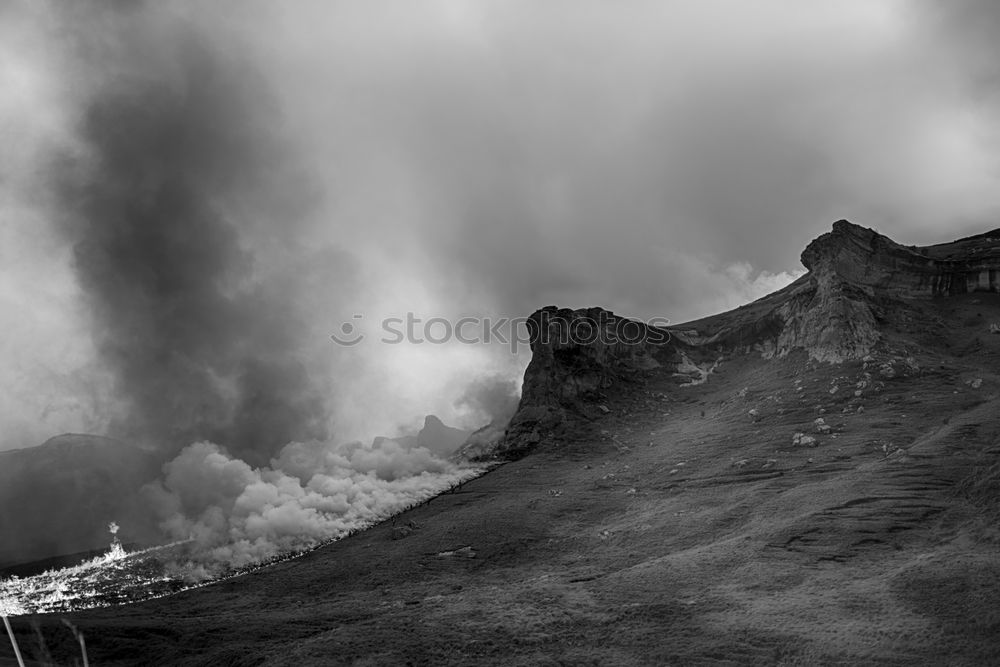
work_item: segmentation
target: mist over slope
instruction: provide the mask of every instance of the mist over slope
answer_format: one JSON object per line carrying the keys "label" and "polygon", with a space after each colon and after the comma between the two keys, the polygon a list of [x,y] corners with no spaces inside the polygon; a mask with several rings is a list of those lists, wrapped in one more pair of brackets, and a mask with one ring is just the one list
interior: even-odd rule
{"label": "mist over slope", "polygon": [[405,448],[389,440],[372,449],[359,444],[341,446],[316,441],[289,443],[267,467],[254,468],[209,442],[198,443],[185,448],[179,456],[164,466],[164,478],[143,490],[169,538],[194,541],[198,549],[193,556],[207,577],[297,551],[343,536],[403,510],[478,474],[475,470],[460,467],[439,458],[423,447]]}

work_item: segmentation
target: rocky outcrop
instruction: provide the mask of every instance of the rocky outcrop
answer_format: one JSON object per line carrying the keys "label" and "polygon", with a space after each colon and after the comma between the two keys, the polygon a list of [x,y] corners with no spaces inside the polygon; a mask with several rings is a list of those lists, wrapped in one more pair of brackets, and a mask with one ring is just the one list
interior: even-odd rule
{"label": "rocky outcrop", "polygon": [[[825,266],[808,274],[808,289],[794,296],[778,308],[777,315],[783,322],[783,327],[773,343],[773,354],[783,357],[797,349],[805,350],[814,360],[836,363],[861,358],[870,353],[880,338],[875,310],[867,294]],[[769,350],[771,341],[761,341]]]}
{"label": "rocky outcrop", "polygon": [[435,415],[426,415],[422,429],[415,435],[404,435],[391,438],[383,436],[379,436],[373,439],[372,448],[379,448],[384,442],[392,441],[405,448],[424,447],[438,456],[448,457],[454,454],[466,441],[470,435],[470,431],[452,427],[445,424]]}
{"label": "rocky outcrop", "polygon": [[497,451],[500,455],[516,457],[547,436],[558,433],[565,425],[567,413],[589,411],[597,394],[621,377],[643,370],[651,370],[665,365],[677,366],[677,355],[670,344],[670,330],[621,317],[600,308],[572,310],[549,306],[533,313],[528,321],[532,358],[526,370],[520,404]]}
{"label": "rocky outcrop", "polygon": [[907,301],[984,291],[1000,291],[1000,230],[949,243],[925,247],[905,247],[874,231],[843,220],[834,223],[832,230],[809,243],[800,259],[809,272],[786,288],[753,303],[730,312],[686,325],[674,334],[692,345],[717,347],[721,351],[755,351],[766,357],[785,356],[800,349],[817,361],[837,363],[867,356],[880,342],[882,324],[890,312],[904,308]]}
{"label": "rocky outcrop", "polygon": [[418,446],[424,447],[441,456],[449,456],[459,448],[470,435],[470,431],[452,427],[445,425],[436,415],[427,415],[423,427],[416,437]]}
{"label": "rocky outcrop", "polygon": [[814,274],[836,275],[843,282],[857,287],[872,295],[880,292],[894,297],[911,298],[960,294],[982,291],[1000,292],[1000,229],[950,243],[924,247],[903,246],[872,230],[842,220],[834,223],[832,231],[822,235],[809,244],[801,256],[802,264]]}
{"label": "rocky outcrop", "polygon": [[549,306],[533,313],[528,322],[532,359],[526,372],[522,396],[534,404],[555,404],[604,387],[616,376],[638,370],[660,367],[657,356],[671,337],[669,330],[618,316],[612,312],[599,308],[572,310]]}
{"label": "rocky outcrop", "polygon": [[801,262],[809,271],[804,280],[810,291],[808,300],[791,298],[778,310],[785,324],[775,343],[775,353],[784,355],[795,349],[804,349],[816,360],[834,362],[862,358],[873,350],[880,337],[879,328],[880,310],[893,307],[892,301],[953,295],[981,291],[1000,292],[1000,230],[941,245],[922,247],[903,246],[872,230],[842,220],[834,223],[832,230],[811,242],[802,253]]}
{"label": "rocky outcrop", "polygon": [[707,382],[722,360],[736,354],[758,354],[766,358],[783,357],[800,351],[814,361],[835,363],[864,358],[878,348],[885,323],[906,307],[907,301],[984,291],[1000,292],[1000,229],[939,246],[905,247],[874,231],[842,220],[807,246],[800,259],[809,272],[784,289],[735,310],[677,327],[660,328],[622,318],[599,308],[571,310],[548,307],[535,312],[529,320],[532,359],[525,373],[521,403],[496,451],[504,456],[516,456],[565,428],[565,421],[575,413],[585,414],[595,408],[594,396],[621,377],[666,365],[681,387]]}

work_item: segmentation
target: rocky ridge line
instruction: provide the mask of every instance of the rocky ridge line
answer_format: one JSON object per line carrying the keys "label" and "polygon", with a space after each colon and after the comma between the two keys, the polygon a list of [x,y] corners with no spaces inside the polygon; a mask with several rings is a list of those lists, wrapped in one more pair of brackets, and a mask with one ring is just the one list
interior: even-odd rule
{"label": "rocky ridge line", "polygon": [[[602,389],[639,371],[665,367],[673,370],[679,384],[707,382],[712,371],[726,358],[738,354],[758,354],[765,358],[783,357],[800,351],[816,362],[837,363],[865,358],[878,350],[885,324],[907,310],[907,301],[984,291],[1000,292],[1000,229],[950,243],[924,247],[905,247],[870,229],[840,219],[833,228],[810,243],[800,256],[807,273],[785,288],[735,310],[684,325],[660,329],[620,317],[602,308],[571,310],[548,306],[530,315],[532,360],[526,370],[520,404],[503,437],[498,439],[492,454],[516,459],[544,439],[564,437],[576,418],[595,414]],[[575,329],[591,327],[602,334],[592,340],[567,334]],[[614,333],[629,329],[628,341],[641,332],[640,342],[622,342]]]}

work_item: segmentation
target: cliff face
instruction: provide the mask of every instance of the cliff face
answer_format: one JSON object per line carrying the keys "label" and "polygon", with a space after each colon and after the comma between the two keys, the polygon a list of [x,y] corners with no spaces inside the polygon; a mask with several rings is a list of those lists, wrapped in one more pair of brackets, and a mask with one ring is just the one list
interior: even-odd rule
{"label": "cliff face", "polygon": [[788,287],[736,310],[675,327],[659,328],[621,318],[600,308],[573,310],[546,307],[530,317],[533,357],[526,371],[520,405],[497,451],[514,457],[544,438],[563,436],[574,414],[590,417],[600,410],[602,392],[620,380],[637,376],[637,372],[663,367],[671,370],[679,385],[704,383],[718,366],[735,355],[753,354],[766,358],[785,357],[799,351],[815,362],[838,363],[887,352],[884,336],[887,326],[906,319],[910,301],[982,291],[1000,293],[1000,230],[946,244],[919,248],[903,246],[872,230],[842,220],[807,246],[800,259],[808,272]]}
{"label": "cliff face", "polygon": [[1000,284],[1000,230],[946,244],[924,247],[905,247],[872,230],[842,220],[834,223],[832,230],[809,243],[800,259],[809,272],[790,286],[750,305],[687,325],[689,342],[735,348],[744,345],[767,357],[787,355],[796,350],[804,350],[813,360],[837,363],[866,356],[877,348],[885,324],[906,309],[908,301],[978,292],[999,292]]}
{"label": "cliff face", "polygon": [[600,393],[622,378],[638,371],[655,369],[668,364],[676,365],[675,352],[669,344],[672,335],[668,330],[620,317],[602,308],[571,310],[549,306],[533,313],[527,322],[531,340],[532,359],[525,373],[520,404],[498,449],[502,455],[517,456],[548,435],[563,435],[573,413],[586,417],[600,411]]}
{"label": "cliff face", "polygon": [[604,388],[617,376],[637,370],[656,368],[661,364],[656,358],[670,338],[669,331],[617,316],[612,312],[599,308],[578,310],[560,309],[550,306],[535,312],[529,320],[528,327],[531,338],[532,360],[529,366],[534,381],[524,386],[522,397],[537,405],[553,404]]}
{"label": "cliff face", "polygon": [[878,291],[905,298],[960,294],[981,291],[1000,292],[1000,230],[946,244],[926,247],[905,247],[872,230],[842,220],[834,223],[832,231],[822,235],[807,246],[801,257],[803,265],[812,272],[819,274],[832,274],[871,293]]}

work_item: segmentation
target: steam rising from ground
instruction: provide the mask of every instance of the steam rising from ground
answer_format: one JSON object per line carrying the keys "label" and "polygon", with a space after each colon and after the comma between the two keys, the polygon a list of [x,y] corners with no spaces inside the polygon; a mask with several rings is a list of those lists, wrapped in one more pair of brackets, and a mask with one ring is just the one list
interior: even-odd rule
{"label": "steam rising from ground", "polygon": [[175,540],[193,539],[199,547],[198,556],[209,570],[225,565],[240,567],[336,538],[399,512],[479,474],[476,470],[461,468],[436,457],[423,447],[405,448],[390,440],[372,449],[357,443],[339,446],[326,442],[290,442],[267,467],[253,468],[213,443],[199,442],[184,449],[179,456],[164,467],[164,479],[145,490],[162,518],[165,530]]}
{"label": "steam rising from ground", "polygon": [[107,553],[77,565],[26,577],[0,578],[0,616],[67,611],[138,601],[169,594],[278,559],[282,559],[360,530],[455,487],[482,473],[483,469],[455,466],[421,447],[408,448],[389,440],[370,448],[357,443],[339,446],[319,441],[289,443],[267,467],[254,468],[209,441],[192,444],[164,467],[164,478],[142,489],[148,503],[162,521],[164,532],[175,540],[167,545],[127,553],[118,539],[118,523],[110,523],[111,545]]}

